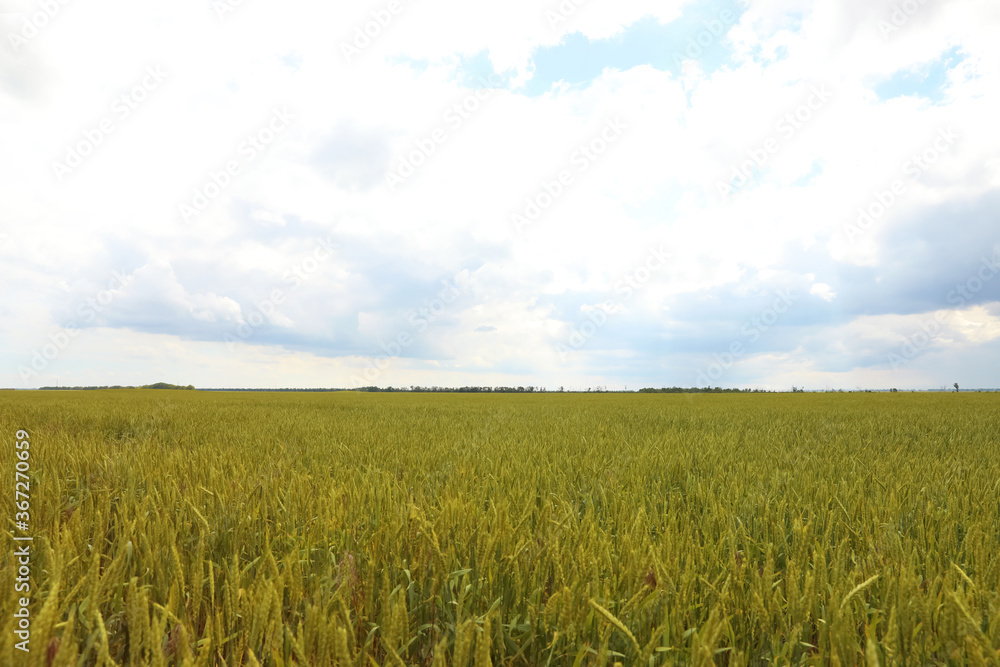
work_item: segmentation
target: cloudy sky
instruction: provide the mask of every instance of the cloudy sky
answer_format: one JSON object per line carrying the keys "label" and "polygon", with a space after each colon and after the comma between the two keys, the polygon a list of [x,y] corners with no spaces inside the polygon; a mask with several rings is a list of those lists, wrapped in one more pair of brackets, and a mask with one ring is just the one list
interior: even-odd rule
{"label": "cloudy sky", "polygon": [[1000,387],[1000,39],[1000,6],[993,0],[522,1],[386,0],[352,3],[246,0],[0,0],[0,386],[137,384],[163,381],[207,387],[348,387],[362,385],[534,385],[556,388],[674,386],[877,388]]}

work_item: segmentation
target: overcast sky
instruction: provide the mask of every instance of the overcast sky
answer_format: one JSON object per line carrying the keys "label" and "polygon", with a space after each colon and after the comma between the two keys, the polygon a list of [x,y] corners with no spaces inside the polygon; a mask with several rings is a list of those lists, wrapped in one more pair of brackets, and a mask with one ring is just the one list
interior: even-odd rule
{"label": "overcast sky", "polygon": [[384,0],[356,3],[178,0],[0,0],[0,386],[140,384],[162,381],[206,387],[290,387],[534,385],[552,388],[699,386],[825,389],[1000,386],[1000,5],[993,0],[782,0],[699,2],[648,0],[477,3],[452,0]]}

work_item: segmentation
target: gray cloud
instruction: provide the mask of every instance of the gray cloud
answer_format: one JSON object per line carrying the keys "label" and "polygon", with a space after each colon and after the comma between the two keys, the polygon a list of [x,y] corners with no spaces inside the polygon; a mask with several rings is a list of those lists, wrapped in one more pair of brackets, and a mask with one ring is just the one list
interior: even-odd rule
{"label": "gray cloud", "polygon": [[319,145],[309,158],[312,166],[339,187],[349,191],[360,192],[368,191],[382,183],[391,158],[390,145],[383,133],[368,129],[363,129],[352,123],[341,123]]}

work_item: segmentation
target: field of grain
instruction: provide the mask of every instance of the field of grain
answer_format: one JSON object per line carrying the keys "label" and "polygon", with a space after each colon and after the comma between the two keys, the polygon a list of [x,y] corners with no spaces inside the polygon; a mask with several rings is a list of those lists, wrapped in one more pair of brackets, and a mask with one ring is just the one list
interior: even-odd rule
{"label": "field of grain", "polygon": [[0,553],[0,665],[518,665],[997,664],[1000,647],[1000,399],[994,394],[559,395],[213,393],[134,390],[130,391],[0,393],[0,462],[6,531],[14,533],[15,432],[27,429],[31,448],[31,653],[15,649],[15,560],[11,546]]}

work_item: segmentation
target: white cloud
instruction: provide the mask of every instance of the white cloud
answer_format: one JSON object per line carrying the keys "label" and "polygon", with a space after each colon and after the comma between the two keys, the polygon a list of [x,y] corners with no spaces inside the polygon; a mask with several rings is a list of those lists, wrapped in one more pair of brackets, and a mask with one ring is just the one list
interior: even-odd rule
{"label": "white cloud", "polygon": [[822,283],[816,283],[810,288],[810,293],[819,297],[828,302],[832,301],[836,296],[836,294],[828,284]]}
{"label": "white cloud", "polygon": [[[546,21],[546,6],[524,0],[486,8],[445,0],[410,1],[350,63],[340,49],[384,5],[336,6],[314,2],[288,7],[246,2],[222,20],[205,2],[99,0],[66,6],[18,54],[0,48],[0,210],[5,289],[0,314],[31,320],[22,330],[0,325],[0,339],[16,358],[32,350],[76,303],[55,286],[63,280],[79,299],[101,288],[111,270],[126,270],[134,279],[89,333],[136,346],[153,367],[155,341],[169,337],[178,367],[197,368],[219,344],[221,384],[242,384],[220,337],[277,288],[289,298],[246,345],[246,362],[266,373],[292,372],[287,384],[345,384],[358,357],[379,354],[378,337],[406,329],[406,314],[434,297],[441,281],[467,270],[471,291],[434,330],[384,376],[421,385],[517,376],[500,384],[638,383],[669,367],[673,354],[704,355],[717,320],[737,326],[754,313],[730,312],[740,298],[797,285],[812,296],[770,341],[779,349],[746,360],[740,378],[816,379],[822,362],[798,342],[862,322],[869,305],[886,315],[919,298],[899,287],[905,275],[925,286],[922,302],[905,308],[930,311],[978,259],[980,248],[955,249],[937,284],[897,255],[898,240],[927,234],[929,211],[960,238],[983,239],[993,234],[983,221],[1000,184],[995,125],[998,10],[971,0],[924,6],[887,38],[878,29],[895,2],[764,0],[751,2],[726,39],[734,58],[721,68],[690,62],[679,78],[647,62],[610,66],[586,85],[566,86],[535,98],[522,92],[540,48],[556,46],[575,31],[591,39],[618,38],[644,16],[666,24],[694,5],[687,1],[584,4],[554,28]],[[614,295],[614,284],[661,243],[674,255],[612,326],[603,329],[565,366],[553,347],[576,324],[582,308]],[[961,56],[938,103],[918,97],[879,100],[872,87],[900,71],[921,68],[956,46]],[[512,89],[495,91],[463,116],[450,109],[476,98],[456,74],[457,65],[485,52],[494,70],[511,75]],[[314,239],[333,233],[344,249],[294,290],[283,277],[309,257]],[[60,184],[51,167],[109,117],[112,130]],[[518,235],[510,218],[544,193],[564,169],[573,179],[523,234]],[[189,226],[178,211],[235,159],[240,167]],[[439,129],[445,137],[394,193],[384,177]],[[881,217],[856,238],[844,230],[898,179],[906,186]],[[951,126],[961,139],[915,177],[904,166]],[[243,149],[248,137],[266,131],[275,108],[287,108],[296,118],[251,159]],[[116,116],[116,100],[143,82],[148,67],[161,67],[167,76],[123,117]],[[763,150],[767,159],[749,184],[724,201],[717,185]],[[970,314],[953,345],[987,345],[995,339],[992,319]],[[580,167],[579,154],[617,117],[627,127],[602,155]],[[833,93],[802,120],[794,117],[822,85]],[[90,373],[113,366],[95,340]],[[864,359],[858,358],[858,381],[875,382]],[[662,343],[682,330],[692,332],[672,350]],[[977,308],[998,299],[988,286],[977,297]],[[870,280],[867,294],[858,292],[851,280]]]}

